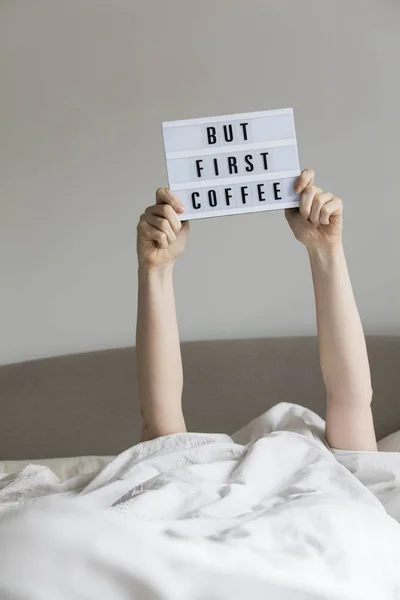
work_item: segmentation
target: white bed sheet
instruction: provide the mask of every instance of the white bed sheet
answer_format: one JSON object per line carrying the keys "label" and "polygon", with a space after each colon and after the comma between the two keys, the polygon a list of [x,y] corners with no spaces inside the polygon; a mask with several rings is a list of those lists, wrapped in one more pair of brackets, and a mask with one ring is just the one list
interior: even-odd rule
{"label": "white bed sheet", "polygon": [[77,457],[54,458],[46,459],[32,459],[18,460],[0,461],[0,479],[6,476],[22,470],[29,465],[37,465],[46,467],[56,475],[61,481],[65,481],[73,477],[92,473],[95,474],[105,467],[114,457],[110,456],[79,456]]}
{"label": "white bed sheet", "polygon": [[280,403],[232,437],[224,435],[185,434],[168,436],[130,448],[94,474],[78,474],[62,482],[49,468],[33,465],[0,480],[0,598],[18,600],[28,597],[33,600],[155,598],[163,600],[237,599],[247,597],[256,600],[270,597],[276,600],[306,599],[365,600],[372,599],[395,600],[400,598],[400,554],[399,495],[400,453],[384,453],[334,453],[323,443],[323,420],[303,407]]}

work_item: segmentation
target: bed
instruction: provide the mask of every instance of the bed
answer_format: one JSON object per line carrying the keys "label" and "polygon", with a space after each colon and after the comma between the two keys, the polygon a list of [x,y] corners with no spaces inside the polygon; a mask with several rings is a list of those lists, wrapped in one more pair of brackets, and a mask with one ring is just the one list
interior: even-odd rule
{"label": "bed", "polygon": [[60,357],[2,367],[0,371],[1,422],[0,499],[0,597],[35,600],[152,598],[162,600],[240,600],[250,594],[253,599],[324,600],[397,600],[400,596],[400,458],[398,401],[400,344],[397,337],[369,337],[368,342],[375,393],[375,416],[381,452],[359,452],[330,449],[324,439],[324,395],[315,338],[270,339],[184,343],[182,349],[185,373],[184,401],[189,430],[203,433],[176,434],[137,444],[140,424],[135,382],[134,349],[130,348]]}

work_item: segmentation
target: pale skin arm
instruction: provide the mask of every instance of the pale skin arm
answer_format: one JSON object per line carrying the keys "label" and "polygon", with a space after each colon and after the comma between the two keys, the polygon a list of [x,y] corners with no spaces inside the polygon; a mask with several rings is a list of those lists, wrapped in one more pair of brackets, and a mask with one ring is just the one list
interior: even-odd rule
{"label": "pale skin arm", "polygon": [[176,213],[182,212],[180,200],[166,189],[160,188],[157,192],[156,205],[149,207],[141,217],[138,227],[138,306],[136,344],[137,376],[143,423],[141,441],[167,435],[186,431],[182,408],[183,374],[173,286],[173,270],[175,259],[184,249],[188,231],[188,222],[182,225]]}
{"label": "pale skin arm", "polygon": [[315,251],[309,251],[315,295],[320,359],[327,395],[326,430],[326,438],[331,447],[352,450],[377,450],[371,407],[372,391],[368,358],[362,326],[357,309],[342,246],[333,252],[326,254]]}
{"label": "pale skin arm", "polygon": [[[314,284],[321,366],[327,392],[326,437],[328,443],[335,448],[359,450],[377,450],[371,408],[372,393],[368,360],[363,332],[348,273],[342,243],[342,201],[314,186],[314,172],[306,169],[298,179],[296,191],[302,194],[300,208],[286,211],[287,219],[295,235],[308,249]],[[160,189],[157,193],[157,204],[148,208],[141,218],[138,228],[139,285],[137,343],[138,380],[143,418],[142,441],[160,436],[186,431],[181,404],[183,377],[172,279],[173,265],[176,258],[184,249],[188,232],[188,222],[183,227],[176,214],[181,211],[179,199],[168,190]]]}
{"label": "pale skin arm", "polygon": [[340,199],[314,186],[314,171],[305,169],[298,180],[294,190],[302,194],[300,209],[286,211],[287,219],[295,235],[307,248],[310,260],[315,294],[320,361],[327,394],[326,427],[326,440],[331,447],[349,450],[377,450],[371,407],[372,391],[369,365],[364,335],[351,284],[342,243],[342,221],[343,207]]}

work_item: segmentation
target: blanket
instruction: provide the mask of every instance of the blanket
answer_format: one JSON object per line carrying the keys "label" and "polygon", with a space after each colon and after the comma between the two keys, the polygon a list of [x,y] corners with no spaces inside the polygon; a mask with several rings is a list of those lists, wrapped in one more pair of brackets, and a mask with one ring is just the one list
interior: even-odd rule
{"label": "blanket", "polygon": [[0,480],[0,598],[6,600],[122,599],[197,600],[209,599],[340,600],[400,600],[400,453],[333,452],[323,440],[324,423],[319,417],[304,407],[281,403],[232,436],[189,433],[167,436],[133,446],[96,472],[62,481],[46,467],[31,465]]}

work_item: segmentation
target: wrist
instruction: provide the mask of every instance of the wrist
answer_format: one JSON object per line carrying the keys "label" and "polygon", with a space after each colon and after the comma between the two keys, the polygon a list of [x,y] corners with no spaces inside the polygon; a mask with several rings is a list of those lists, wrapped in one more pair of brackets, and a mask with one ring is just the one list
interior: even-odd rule
{"label": "wrist", "polygon": [[342,258],[344,254],[344,249],[342,243],[341,243],[334,246],[321,248],[322,247],[307,248],[308,255],[311,261],[316,260],[327,262],[334,262],[338,258]]}
{"label": "wrist", "polygon": [[162,278],[166,277],[171,276],[173,272],[174,262],[172,262],[156,265],[155,264],[139,263],[138,268],[138,274],[140,278],[142,276],[151,278],[152,277]]}

